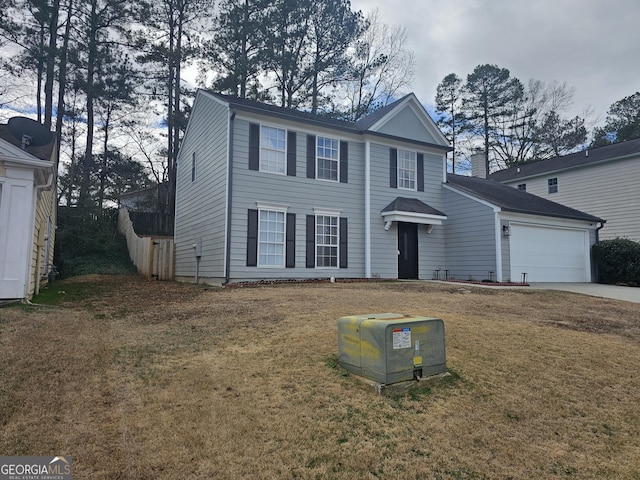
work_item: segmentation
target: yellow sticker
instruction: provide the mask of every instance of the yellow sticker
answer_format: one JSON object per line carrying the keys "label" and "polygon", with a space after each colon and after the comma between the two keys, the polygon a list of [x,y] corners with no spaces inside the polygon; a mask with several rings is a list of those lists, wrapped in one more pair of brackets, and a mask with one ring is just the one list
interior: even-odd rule
{"label": "yellow sticker", "polygon": [[422,356],[415,356],[413,359],[414,367],[417,367],[422,366]]}

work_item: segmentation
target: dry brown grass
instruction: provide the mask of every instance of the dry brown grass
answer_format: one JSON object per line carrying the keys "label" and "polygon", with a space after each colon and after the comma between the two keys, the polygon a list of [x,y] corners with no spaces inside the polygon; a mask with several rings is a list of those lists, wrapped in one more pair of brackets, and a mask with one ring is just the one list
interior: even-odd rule
{"label": "dry brown grass", "polygon": [[[0,309],[0,451],[4,455],[73,455],[75,478],[116,479],[242,478],[423,479],[640,478],[640,317],[636,304],[557,292],[492,290],[422,283],[288,285],[238,289],[212,289],[169,283],[149,283],[133,277],[88,277],[55,286],[71,291],[80,283],[91,291],[60,308],[15,307]],[[406,395],[382,396],[333,365],[337,351],[337,318],[346,315],[389,311],[439,317],[445,320],[448,365],[455,376],[449,383],[415,389]]]}

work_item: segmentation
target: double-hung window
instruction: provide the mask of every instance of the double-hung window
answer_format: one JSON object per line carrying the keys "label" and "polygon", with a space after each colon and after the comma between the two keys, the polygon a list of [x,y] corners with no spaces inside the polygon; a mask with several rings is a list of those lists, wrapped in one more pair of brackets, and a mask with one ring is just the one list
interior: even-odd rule
{"label": "double-hung window", "polygon": [[317,178],[327,180],[338,181],[339,161],[339,141],[335,139],[317,136],[316,150],[317,160]]}
{"label": "double-hung window", "polygon": [[316,215],[316,267],[329,267],[338,268],[339,225],[339,217],[328,215]]}
{"label": "double-hung window", "polygon": [[283,129],[262,125],[260,132],[260,171],[281,174],[286,174],[286,131]]}
{"label": "double-hung window", "polygon": [[416,190],[417,165],[416,156],[416,152],[398,149],[397,176],[398,174],[397,184],[398,188],[410,190]]}
{"label": "double-hung window", "polygon": [[550,194],[559,192],[558,191],[558,181],[557,176],[556,178],[552,178],[548,179],[548,193]]}
{"label": "double-hung window", "polygon": [[285,234],[286,210],[275,210],[259,209],[258,234],[258,266],[273,267],[285,267],[285,243],[286,239]]}

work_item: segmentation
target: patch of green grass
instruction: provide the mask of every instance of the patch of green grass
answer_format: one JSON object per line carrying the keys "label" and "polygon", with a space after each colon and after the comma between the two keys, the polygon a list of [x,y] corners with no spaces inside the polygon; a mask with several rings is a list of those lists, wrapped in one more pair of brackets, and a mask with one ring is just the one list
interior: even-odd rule
{"label": "patch of green grass", "polygon": [[340,366],[337,354],[333,354],[331,355],[327,355],[324,359],[325,364],[327,367],[337,371],[341,376],[345,377],[349,377],[349,372],[345,369]]}
{"label": "patch of green grass", "polygon": [[56,305],[60,306],[66,303],[75,303],[97,297],[110,287],[104,285],[100,283],[88,282],[72,282],[61,280],[49,284],[40,290],[39,294],[33,297],[31,302],[35,304],[46,305]]}

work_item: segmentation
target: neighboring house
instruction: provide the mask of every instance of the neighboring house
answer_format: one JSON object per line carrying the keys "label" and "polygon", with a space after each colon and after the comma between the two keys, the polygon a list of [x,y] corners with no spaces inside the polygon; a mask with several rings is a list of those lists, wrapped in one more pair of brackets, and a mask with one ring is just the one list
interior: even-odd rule
{"label": "neighboring house", "polygon": [[637,184],[640,177],[640,139],[635,139],[515,167],[493,173],[488,178],[577,209],[582,210],[606,219],[606,224],[599,234],[600,239],[610,239],[622,236],[640,243],[640,189]]}
{"label": "neighboring house", "polygon": [[0,300],[13,299],[29,299],[46,283],[53,264],[54,243],[56,224],[56,164],[53,134],[35,121],[22,117],[14,117],[6,124],[0,125]]}
{"label": "neighboring house", "polygon": [[[578,231],[587,244],[582,251],[581,272],[570,277],[555,269],[528,272],[530,281],[554,280],[591,281],[589,245],[594,241],[600,219],[517,191],[518,200],[508,204],[486,197],[487,193],[514,190],[485,180],[488,192],[446,175],[446,154],[452,148],[413,93],[357,122],[352,123],[200,90],[197,95],[178,157],[175,218],[176,278],[180,280],[213,283],[284,279],[343,278],[430,279],[434,276],[485,279],[493,272],[495,281],[520,280],[521,271],[513,261],[528,250],[519,228],[536,227],[536,232],[557,242],[561,231]],[[522,261],[522,266],[535,267],[540,250],[535,251]],[[513,226],[511,237],[501,228]],[[557,247],[548,243],[546,253]],[[577,237],[561,241],[573,242]]]}
{"label": "neighboring house", "polygon": [[125,208],[131,212],[141,212],[152,213],[168,211],[168,183],[165,182],[149,187],[125,193],[120,196],[120,207]]}

